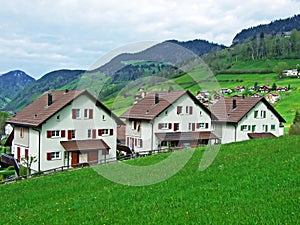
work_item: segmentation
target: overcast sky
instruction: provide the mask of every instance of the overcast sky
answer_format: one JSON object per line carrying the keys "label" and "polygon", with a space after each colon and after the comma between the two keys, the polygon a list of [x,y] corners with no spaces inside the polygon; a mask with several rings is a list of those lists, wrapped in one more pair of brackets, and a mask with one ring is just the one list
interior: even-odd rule
{"label": "overcast sky", "polygon": [[128,1],[112,0],[107,1],[99,0],[13,0],[9,1],[1,1],[0,8],[0,74],[15,69],[20,69],[37,79],[47,72],[63,68],[72,69],[87,69],[98,60],[108,53],[117,48],[132,43],[148,41],[162,41],[172,39],[183,41],[197,39],[202,39],[229,46],[236,34],[245,28],[271,22],[277,19],[290,17],[300,13],[300,0],[250,0],[246,1],[234,0],[216,0],[212,1],[192,0],[132,0]]}

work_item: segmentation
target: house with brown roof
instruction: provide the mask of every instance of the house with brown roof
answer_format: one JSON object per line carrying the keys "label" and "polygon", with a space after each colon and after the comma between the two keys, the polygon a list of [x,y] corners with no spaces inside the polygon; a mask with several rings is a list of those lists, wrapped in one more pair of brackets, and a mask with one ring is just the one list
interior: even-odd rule
{"label": "house with brown roof", "polygon": [[241,141],[254,138],[277,137],[283,135],[283,127],[282,123],[286,123],[284,119],[272,106],[265,98],[261,97],[257,98],[249,97],[242,97],[237,96],[230,98],[222,98],[217,103],[212,106],[211,110],[216,119],[212,121],[214,126],[216,135],[222,137],[222,143],[227,143]]}
{"label": "house with brown roof", "polygon": [[126,145],[136,152],[148,151],[169,148],[183,148],[196,147],[200,145],[205,145],[218,142],[218,138],[211,132],[211,112],[199,102],[199,100],[188,91],[168,91],[166,92],[160,92],[150,93],[131,107],[131,108],[121,115],[121,118],[126,118]]}
{"label": "house with brown roof", "polygon": [[32,169],[36,171],[42,171],[63,166],[77,166],[82,163],[97,163],[103,160],[116,157],[117,135],[117,126],[123,124],[123,122],[86,90],[67,91],[53,91],[43,95],[7,121],[14,128],[13,132],[14,138],[12,142],[12,152],[19,163],[23,157],[33,156],[37,158],[37,162],[32,165]]}

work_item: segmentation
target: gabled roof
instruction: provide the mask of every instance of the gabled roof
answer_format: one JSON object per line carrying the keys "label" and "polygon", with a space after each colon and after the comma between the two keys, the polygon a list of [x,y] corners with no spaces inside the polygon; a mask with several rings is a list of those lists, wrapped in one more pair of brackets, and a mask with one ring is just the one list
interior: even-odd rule
{"label": "gabled roof", "polygon": [[70,90],[68,91],[51,91],[52,99],[52,104],[48,106],[48,93],[43,95],[25,108],[19,112],[14,116],[5,122],[8,123],[17,125],[33,127],[37,127],[44,123],[56,113],[63,109],[65,107],[70,104],[77,98],[82,95],[87,95],[91,100],[95,102],[96,106],[98,106],[111,115],[118,124],[122,124],[124,123],[105,106],[86,90]]}
{"label": "gabled roof", "polygon": [[[211,114],[209,110],[203,105],[199,102],[200,101],[188,91],[182,90],[178,91],[174,91],[156,92],[149,93],[146,97],[142,99],[120,116],[122,118],[133,119],[152,120],[158,116],[166,109],[173,104],[181,97],[186,94],[193,100],[196,105],[198,105],[205,111],[210,115]],[[156,93],[160,101],[156,105],[155,103],[155,97]]]}
{"label": "gabled roof", "polygon": [[[212,112],[217,118],[216,120],[222,122],[237,123],[252,109],[260,102],[262,102],[266,105],[268,109],[272,111],[279,120],[281,122],[286,122],[282,116],[270,105],[265,98],[261,97],[257,98],[249,97],[244,97],[234,96],[236,97],[228,98],[222,98],[216,103],[212,106],[211,110]],[[233,101],[235,101],[236,106],[234,109],[233,105]]]}

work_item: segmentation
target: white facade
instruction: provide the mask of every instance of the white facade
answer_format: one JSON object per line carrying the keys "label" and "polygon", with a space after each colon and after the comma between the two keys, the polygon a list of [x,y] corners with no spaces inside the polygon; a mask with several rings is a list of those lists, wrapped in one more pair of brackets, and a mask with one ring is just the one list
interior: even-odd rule
{"label": "white facade", "polygon": [[280,122],[277,116],[269,109],[267,107],[264,103],[260,101],[246,115],[237,123],[214,122],[216,127],[216,135],[222,136],[222,143],[238,142],[239,141],[248,140],[249,138],[248,133],[271,133],[277,137],[283,135],[283,127]]}
{"label": "white facade", "polygon": [[[211,131],[211,120],[210,116],[201,106],[197,104],[186,94],[178,99],[172,104],[164,110],[156,117],[152,120],[126,119],[126,145],[132,149],[136,152],[156,150],[165,146],[161,146],[161,141],[156,134],[161,133],[197,132]],[[178,107],[181,107],[181,111],[182,112],[178,113]]]}
{"label": "white facade", "polygon": [[[42,171],[63,166],[70,166],[72,162],[72,156],[71,152],[67,152],[61,144],[60,141],[101,139],[110,147],[109,154],[105,154],[103,155],[101,150],[97,152],[98,156],[98,161],[116,157],[117,131],[117,123],[107,111],[102,109],[101,107],[95,106],[95,102],[87,95],[81,95],[73,101],[72,104],[67,105],[47,120],[39,127],[23,127],[15,125],[14,130],[14,140],[12,146],[12,152],[16,158],[20,159],[26,155],[30,156],[34,156],[37,158],[37,162],[32,165],[32,169],[36,171]],[[87,162],[88,156],[88,152],[83,152],[83,150],[79,156],[79,163]],[[78,112],[76,120],[72,118],[72,112],[75,108]],[[74,136],[70,139],[69,134],[72,130]],[[51,160],[49,160],[49,154],[52,154]],[[88,115],[92,112],[92,116]],[[51,137],[49,136],[49,132],[51,133]]]}

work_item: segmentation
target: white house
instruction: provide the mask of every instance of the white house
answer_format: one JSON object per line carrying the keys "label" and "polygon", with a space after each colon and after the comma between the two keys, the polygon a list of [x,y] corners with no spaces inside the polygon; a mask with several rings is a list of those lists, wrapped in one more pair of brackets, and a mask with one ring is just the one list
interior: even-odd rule
{"label": "white house", "polygon": [[212,106],[211,110],[216,118],[213,122],[215,129],[215,135],[222,137],[222,143],[227,143],[241,141],[254,138],[277,137],[283,135],[283,127],[282,123],[286,122],[277,111],[270,105],[265,98],[241,97],[236,96],[231,98],[222,98],[217,103]]}
{"label": "white house", "polygon": [[150,93],[144,98],[135,104],[135,105],[120,116],[126,119],[126,145],[136,152],[156,150],[167,148],[182,148],[195,147],[201,145],[205,145],[217,142],[217,138],[211,131],[211,120],[210,111],[205,107],[188,91],[171,91],[167,92],[162,92]]}
{"label": "white house", "polygon": [[63,166],[76,166],[81,163],[96,163],[102,160],[116,157],[117,134],[117,126],[124,123],[86,90],[74,91],[55,91],[45,94],[11,118],[6,121],[14,127],[14,138],[12,142],[12,152],[19,163],[22,157],[33,156],[37,157],[37,162],[32,165],[32,169],[36,171],[42,171]]}

